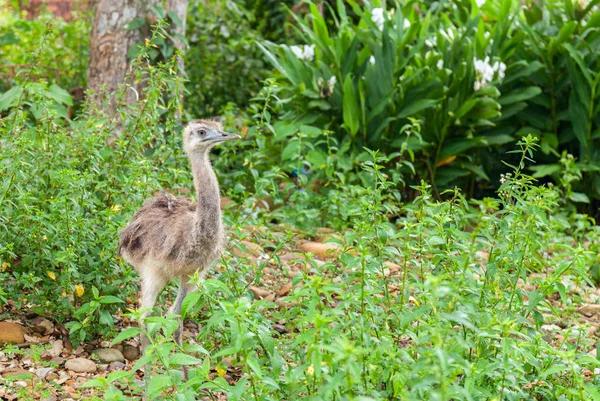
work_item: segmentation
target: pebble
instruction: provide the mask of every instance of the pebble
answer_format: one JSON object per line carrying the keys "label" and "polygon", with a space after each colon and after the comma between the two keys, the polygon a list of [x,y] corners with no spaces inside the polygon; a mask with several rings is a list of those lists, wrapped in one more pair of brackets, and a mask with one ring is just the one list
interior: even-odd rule
{"label": "pebble", "polygon": [[45,378],[47,381],[55,381],[59,379],[59,375],[53,372],[48,374],[47,375]]}
{"label": "pebble", "polygon": [[111,371],[120,370],[124,370],[126,366],[125,364],[121,362],[116,361],[111,363],[110,362],[110,367],[109,367]]}
{"label": "pebble", "polygon": [[0,343],[24,343],[25,341],[24,337],[25,333],[24,327],[16,323],[8,322],[0,322]]}
{"label": "pebble", "polygon": [[38,316],[32,320],[33,325],[32,329],[43,336],[52,333],[54,330],[54,325],[52,322],[45,318],[41,317]]}
{"label": "pebble", "polygon": [[85,358],[75,358],[67,361],[65,365],[66,369],[79,373],[92,373],[96,371],[96,364],[92,361]]}
{"label": "pebble", "polygon": [[98,358],[100,362],[105,363],[109,363],[117,361],[120,362],[124,362],[125,360],[124,356],[118,349],[108,348],[102,349],[97,349],[92,352]]}
{"label": "pebble", "polygon": [[124,344],[123,347],[123,351],[122,351],[124,358],[130,361],[138,360],[139,356],[139,351],[137,347],[129,344]]}
{"label": "pebble", "polygon": [[44,367],[46,368],[39,368],[35,370],[35,374],[41,379],[45,379],[48,375],[54,371],[54,368],[48,367]]}

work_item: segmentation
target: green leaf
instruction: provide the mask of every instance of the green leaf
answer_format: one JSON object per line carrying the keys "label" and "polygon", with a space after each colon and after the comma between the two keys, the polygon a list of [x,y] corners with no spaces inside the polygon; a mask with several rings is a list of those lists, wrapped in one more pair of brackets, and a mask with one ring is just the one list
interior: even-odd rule
{"label": "green leaf", "polygon": [[170,357],[169,358],[169,362],[173,365],[200,365],[202,364],[202,360],[187,354],[181,353],[177,353]]}
{"label": "green leaf", "polygon": [[253,356],[249,356],[247,360],[246,361],[247,364],[256,375],[261,379],[263,375],[260,366],[257,361]]}
{"label": "green leaf", "polygon": [[0,112],[8,109],[11,107],[15,106],[22,93],[23,89],[19,86],[15,86],[10,89],[4,93],[0,96]]}
{"label": "green leaf", "polygon": [[[525,77],[527,77],[534,73],[543,68],[543,64],[538,61],[534,61],[528,64],[522,60],[511,65],[508,69],[508,73],[506,78],[502,82],[503,86],[515,80]],[[516,72],[512,73],[515,68]]]}
{"label": "green leaf", "polygon": [[112,340],[111,345],[114,345],[120,342],[131,338],[137,336],[141,333],[141,329],[139,328],[134,327],[130,327],[123,330]]}
{"label": "green leaf", "polygon": [[574,202],[585,203],[590,203],[590,201],[587,195],[583,193],[575,192],[568,196],[569,199]]}
{"label": "green leaf", "polygon": [[585,62],[581,56],[575,48],[569,43],[565,43],[563,46],[569,53],[572,59],[576,62],[584,76],[588,84],[588,85],[592,86],[594,81],[591,75]]}
{"label": "green leaf", "polygon": [[300,144],[297,138],[294,138],[287,144],[282,153],[281,156],[282,161],[286,161],[291,160],[298,156],[298,155],[300,148]]}
{"label": "green leaf", "polygon": [[106,379],[109,383],[130,377],[133,375],[133,372],[124,370],[119,370],[121,371],[115,371],[109,374]]}
{"label": "green leaf", "polygon": [[407,118],[405,117],[413,116],[419,112],[425,109],[436,106],[439,100],[433,99],[420,99],[410,103],[407,105],[405,104],[401,112],[397,116],[398,119]]}
{"label": "green leaf", "polygon": [[132,20],[131,20],[128,25],[126,29],[129,30],[135,30],[140,28],[145,25],[146,21],[145,18],[136,18]]}
{"label": "green leaf", "polygon": [[514,90],[506,94],[502,94],[498,101],[499,104],[503,106],[522,101],[530,99],[542,93],[542,91],[539,87],[535,86],[528,87]]}
{"label": "green leaf", "polygon": [[99,313],[99,323],[103,325],[109,326],[113,326],[114,324],[114,320],[112,316],[108,311],[104,310],[100,310]]}
{"label": "green leaf", "polygon": [[124,303],[124,301],[115,296],[113,296],[107,295],[109,296],[104,296],[100,297],[98,301],[102,304],[122,303]]}
{"label": "green leaf", "polygon": [[534,178],[539,178],[549,176],[556,173],[561,171],[562,167],[558,164],[547,164],[545,165],[541,165],[533,166],[529,167],[535,172],[533,175]]}
{"label": "green leaf", "polygon": [[107,379],[103,377],[98,377],[100,378],[95,378],[87,381],[80,386],[80,388],[86,388],[97,387],[106,388],[108,385]]}
{"label": "green leaf", "polygon": [[170,376],[164,375],[152,375],[148,381],[148,394],[151,396],[155,396],[165,388],[172,385],[172,381]]}
{"label": "green leaf", "polygon": [[351,79],[351,75],[347,75],[344,82],[343,89],[343,116],[344,126],[349,133],[351,137],[354,137],[360,128],[359,121],[359,107],[354,84]]}
{"label": "green leaf", "polygon": [[177,27],[182,28],[183,28],[183,23],[181,19],[179,17],[174,10],[170,10],[167,14],[170,19],[174,22]]}

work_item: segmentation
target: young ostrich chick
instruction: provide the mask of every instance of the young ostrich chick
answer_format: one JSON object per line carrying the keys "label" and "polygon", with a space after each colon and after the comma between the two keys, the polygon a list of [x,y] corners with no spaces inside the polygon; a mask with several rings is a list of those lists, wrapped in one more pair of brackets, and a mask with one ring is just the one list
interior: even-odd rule
{"label": "young ostrich chick", "polygon": [[[176,279],[180,281],[179,292],[168,314],[180,314],[182,303],[186,295],[192,290],[193,284],[189,284],[189,276],[198,271],[203,272],[219,257],[224,244],[224,233],[221,216],[219,187],[217,179],[209,161],[209,152],[212,147],[226,140],[239,139],[241,136],[223,132],[221,124],[212,120],[199,120],[188,123],[183,132],[183,145],[191,163],[197,199],[197,203],[187,198],[178,197],[165,193],[147,201],[134,216],[131,223],[121,232],[118,253],[139,272],[141,279],[140,307],[146,309],[142,317],[146,317],[153,306],[159,293],[170,280]],[[182,337],[182,323],[179,319],[179,327],[175,333],[175,340],[181,347]],[[149,338],[143,333],[141,339],[142,354],[149,344]]]}

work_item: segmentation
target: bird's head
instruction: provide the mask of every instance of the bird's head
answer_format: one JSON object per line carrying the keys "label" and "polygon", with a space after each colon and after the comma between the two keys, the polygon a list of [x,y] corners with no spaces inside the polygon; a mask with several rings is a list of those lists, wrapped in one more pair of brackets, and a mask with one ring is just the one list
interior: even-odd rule
{"label": "bird's head", "polygon": [[187,125],[183,132],[183,141],[185,151],[189,154],[207,151],[220,142],[241,138],[239,135],[227,133],[223,131],[221,123],[215,120],[194,120]]}

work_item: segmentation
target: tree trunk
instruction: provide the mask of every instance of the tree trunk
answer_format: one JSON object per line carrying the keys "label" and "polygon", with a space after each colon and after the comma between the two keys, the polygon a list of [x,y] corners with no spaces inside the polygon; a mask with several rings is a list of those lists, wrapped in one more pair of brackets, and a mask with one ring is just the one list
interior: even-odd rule
{"label": "tree trunk", "polygon": [[[90,105],[102,109],[111,117],[116,110],[116,102],[114,96],[120,84],[129,84],[130,88],[125,91],[125,99],[128,104],[134,104],[142,93],[143,81],[135,82],[133,76],[127,77],[131,61],[127,55],[130,48],[137,44],[143,45],[145,39],[151,36],[146,22],[143,27],[130,30],[127,29],[131,21],[140,18],[148,20],[151,4],[160,7],[166,5],[165,12],[172,10],[181,20],[185,26],[187,6],[187,0],[166,0],[166,4],[158,0],[95,0],[93,6],[94,14],[90,45],[90,57],[88,69],[88,88],[91,92],[88,99]],[[178,27],[173,24],[171,29],[184,35],[186,30]],[[177,40],[174,46],[183,50],[183,41]],[[179,59],[180,74],[183,70],[183,59]],[[107,107],[103,106],[106,99]]]}

